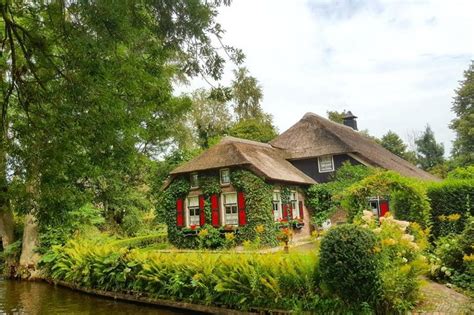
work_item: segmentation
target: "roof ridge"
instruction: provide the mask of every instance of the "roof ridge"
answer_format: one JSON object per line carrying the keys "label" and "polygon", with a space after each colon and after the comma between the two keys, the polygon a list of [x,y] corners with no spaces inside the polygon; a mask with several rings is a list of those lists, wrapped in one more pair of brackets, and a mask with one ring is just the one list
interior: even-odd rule
{"label": "roof ridge", "polygon": [[261,146],[269,148],[273,147],[270,144],[266,143],[259,142],[257,141],[240,138],[231,136],[225,136],[221,141],[220,143],[231,142],[248,144]]}

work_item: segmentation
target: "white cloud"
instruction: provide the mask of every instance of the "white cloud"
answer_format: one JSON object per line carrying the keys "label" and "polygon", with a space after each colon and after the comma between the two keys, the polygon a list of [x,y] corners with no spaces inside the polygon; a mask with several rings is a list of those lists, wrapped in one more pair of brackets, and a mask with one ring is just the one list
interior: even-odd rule
{"label": "white cloud", "polygon": [[[246,64],[252,74],[258,78],[264,89],[263,109],[273,114],[276,125],[283,131],[300,119],[304,113],[310,111],[323,115],[329,110],[349,109],[359,117],[359,127],[379,137],[390,129],[404,137],[413,130],[421,130],[429,122],[438,140],[444,142],[448,152],[454,135],[447,125],[454,116],[450,109],[455,88],[474,55],[474,20],[472,16],[474,1],[336,1],[285,1],[263,0],[235,0],[231,6],[221,9],[219,20],[227,32],[224,38],[225,42],[243,49],[247,56]],[[191,87],[206,86],[200,81],[195,81]],[[231,80],[230,68],[223,80]]]}

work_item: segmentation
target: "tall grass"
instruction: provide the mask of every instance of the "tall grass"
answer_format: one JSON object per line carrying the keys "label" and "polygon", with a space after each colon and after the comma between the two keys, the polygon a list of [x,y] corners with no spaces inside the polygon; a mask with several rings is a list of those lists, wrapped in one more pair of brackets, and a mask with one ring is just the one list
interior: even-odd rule
{"label": "tall grass", "polygon": [[315,253],[296,253],[288,254],[278,253],[266,254],[248,253],[244,254],[232,253],[161,253],[136,249],[118,248],[110,244],[92,244],[82,241],[73,241],[62,247],[56,247],[43,258],[43,265],[53,279],[65,281],[86,287],[106,290],[148,294],[154,297],[179,300],[209,305],[219,305],[245,310],[260,308],[270,309],[315,310],[321,311],[325,309],[334,311],[339,305],[337,301],[320,297],[315,269],[318,257]]}

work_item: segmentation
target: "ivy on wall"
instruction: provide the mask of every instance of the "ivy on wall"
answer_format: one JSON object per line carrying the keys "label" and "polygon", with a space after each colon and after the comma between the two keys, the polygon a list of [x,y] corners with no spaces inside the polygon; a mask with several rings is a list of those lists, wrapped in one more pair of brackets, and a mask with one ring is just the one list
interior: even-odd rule
{"label": "ivy on wall", "polygon": [[[185,199],[188,195],[190,191],[190,183],[188,179],[184,177],[176,178],[173,181],[162,195],[159,203],[160,215],[168,226],[168,238],[171,243],[179,248],[197,248],[205,244],[205,248],[218,248],[224,245],[225,241],[224,237],[219,235],[218,230],[211,225],[211,213],[210,196],[214,194],[220,195],[221,189],[218,175],[202,175],[199,179],[200,189],[205,198],[204,211],[205,211],[206,225],[201,229],[206,229],[208,233],[204,243],[201,237],[185,237],[186,229],[177,227],[176,222],[176,200],[179,198]],[[262,179],[249,171],[243,170],[236,170],[231,173],[232,184],[236,190],[244,192],[245,197],[247,225],[239,227],[237,242],[241,242],[247,240],[253,240],[257,237],[256,226],[263,226],[264,230],[258,234],[262,245],[276,245],[277,228],[275,227],[272,210],[272,185],[268,184]],[[290,188],[282,188],[288,191],[287,195],[288,203],[290,198]]]}
{"label": "ivy on wall", "polygon": [[251,172],[246,170],[235,170],[231,174],[232,185],[239,191],[244,192],[245,197],[247,224],[240,228],[240,240],[253,240],[257,237],[256,226],[264,226],[264,231],[258,235],[263,245],[276,245],[277,243],[276,239],[277,229],[274,223],[274,219],[272,211],[272,196],[273,190],[272,185],[265,182],[262,178],[257,176]]}

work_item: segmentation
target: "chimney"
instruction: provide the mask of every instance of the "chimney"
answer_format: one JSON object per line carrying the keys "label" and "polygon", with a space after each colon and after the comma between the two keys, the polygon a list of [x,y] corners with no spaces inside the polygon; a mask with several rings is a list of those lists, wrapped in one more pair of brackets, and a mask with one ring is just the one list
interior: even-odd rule
{"label": "chimney", "polygon": [[349,111],[345,113],[345,115],[343,119],[343,124],[346,126],[350,127],[355,130],[357,131],[358,130],[357,126],[357,122],[356,120],[357,116],[353,115],[351,111]]}

